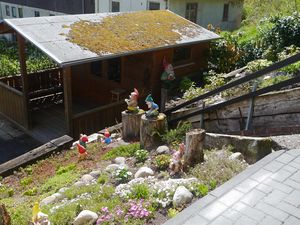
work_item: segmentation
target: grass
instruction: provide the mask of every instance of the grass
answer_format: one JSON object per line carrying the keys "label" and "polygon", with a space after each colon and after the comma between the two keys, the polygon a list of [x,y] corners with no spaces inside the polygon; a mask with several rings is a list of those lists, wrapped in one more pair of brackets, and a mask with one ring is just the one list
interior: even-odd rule
{"label": "grass", "polygon": [[135,144],[124,145],[114,148],[109,151],[103,155],[102,159],[104,160],[108,160],[113,159],[117,157],[132,157],[134,156],[136,151],[141,149],[140,144],[138,143],[133,143]]}
{"label": "grass", "polygon": [[246,168],[246,164],[242,164],[238,161],[234,160],[231,160],[227,157],[232,153],[227,149],[221,151],[215,150],[206,150],[205,153],[207,155],[207,159],[204,163],[198,164],[193,168],[190,169],[188,173],[188,177],[193,176],[197,178],[205,185],[210,187],[218,185],[225,183],[228,180],[242,171]]}

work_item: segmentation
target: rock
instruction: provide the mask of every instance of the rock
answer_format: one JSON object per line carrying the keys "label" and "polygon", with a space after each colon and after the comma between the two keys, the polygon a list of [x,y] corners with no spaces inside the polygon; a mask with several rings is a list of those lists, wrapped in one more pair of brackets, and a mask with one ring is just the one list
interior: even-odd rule
{"label": "rock", "polygon": [[78,181],[73,184],[73,185],[77,187],[81,187],[86,185],[87,184],[81,181]]}
{"label": "rock", "polygon": [[174,207],[178,207],[180,206],[188,203],[192,201],[193,195],[188,189],[183,186],[179,186],[176,190],[174,195],[173,198],[173,203]]}
{"label": "rock", "polygon": [[90,175],[95,179],[96,179],[100,176],[102,172],[100,170],[97,170],[90,172]]}
{"label": "rock", "polygon": [[79,214],[75,219],[73,223],[75,225],[79,225],[94,224],[98,218],[98,215],[94,212],[87,210],[83,210],[83,211],[79,213]]}
{"label": "rock", "polygon": [[154,174],[153,170],[151,168],[147,167],[142,167],[136,172],[134,177],[137,178],[144,177],[153,176]]}
{"label": "rock", "polygon": [[230,161],[231,160],[238,160],[243,161],[244,159],[243,155],[241,154],[243,153],[237,152],[234,153],[229,156]]}
{"label": "rock", "polygon": [[113,171],[117,170],[120,166],[121,165],[115,164],[111,164],[107,166],[105,170],[106,171]]}
{"label": "rock", "polygon": [[124,165],[126,161],[127,160],[123,157],[118,157],[114,159],[114,162],[119,165]]}
{"label": "rock", "polygon": [[115,139],[118,135],[117,133],[112,133],[111,136],[111,138]]}
{"label": "rock", "polygon": [[95,179],[92,175],[88,174],[86,174],[82,176],[80,180],[85,183],[89,183],[93,181]]}
{"label": "rock", "polygon": [[156,153],[159,154],[170,154],[170,150],[168,146],[164,145],[163,146],[159,146],[156,150]]}
{"label": "rock", "polygon": [[59,193],[54,193],[54,194],[43,199],[40,204],[42,206],[55,203],[56,202],[60,201],[66,197],[63,194]]}
{"label": "rock", "polygon": [[59,189],[58,193],[63,193],[70,188],[64,187],[60,189]]}

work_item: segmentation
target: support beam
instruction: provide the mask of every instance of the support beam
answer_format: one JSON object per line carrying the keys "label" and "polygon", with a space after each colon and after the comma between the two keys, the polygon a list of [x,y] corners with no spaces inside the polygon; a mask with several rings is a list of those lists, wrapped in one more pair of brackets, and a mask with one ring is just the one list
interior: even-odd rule
{"label": "support beam", "polygon": [[29,113],[29,87],[27,70],[26,63],[25,43],[25,39],[19,34],[17,34],[18,47],[19,59],[20,65],[20,69],[22,80],[23,103],[23,108],[24,120],[24,124],[23,124],[26,129],[29,129],[31,126],[31,119]]}
{"label": "support beam", "polygon": [[64,92],[64,99],[65,117],[67,133],[71,136],[73,136],[73,121],[72,102],[72,92],[71,73],[71,67],[67,67],[63,68],[63,74]]}

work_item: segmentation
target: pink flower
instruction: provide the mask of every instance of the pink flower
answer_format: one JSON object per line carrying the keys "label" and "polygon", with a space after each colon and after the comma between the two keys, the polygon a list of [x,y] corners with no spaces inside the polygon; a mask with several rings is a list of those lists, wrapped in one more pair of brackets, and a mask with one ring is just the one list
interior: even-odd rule
{"label": "pink flower", "polygon": [[108,213],[109,212],[108,207],[102,207],[101,210],[103,212]]}

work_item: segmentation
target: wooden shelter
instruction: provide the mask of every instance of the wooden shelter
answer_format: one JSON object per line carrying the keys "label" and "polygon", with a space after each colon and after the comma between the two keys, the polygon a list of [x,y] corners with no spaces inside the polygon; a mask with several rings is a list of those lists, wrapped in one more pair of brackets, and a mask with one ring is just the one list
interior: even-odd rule
{"label": "wooden shelter", "polygon": [[[206,51],[208,50],[210,41],[219,38],[219,36],[168,11],[144,11],[146,12],[88,14],[16,19],[5,20],[0,26],[0,31],[12,32],[17,35],[21,71],[21,75],[0,79],[0,112],[41,139],[49,134],[48,139],[67,133],[76,138],[81,133],[89,134],[120,121],[121,113],[126,107],[124,99],[135,87],[140,91],[142,103],[147,94],[152,93],[159,101],[161,84],[160,77],[163,70],[163,59],[173,64],[176,77],[199,71],[207,66]],[[26,60],[25,41],[31,42],[56,62],[59,68],[28,75],[26,68]],[[100,26],[103,33],[108,32],[114,37],[95,42],[104,36],[92,30],[82,30],[82,37],[79,31],[79,39],[75,39],[73,30],[80,29],[81,22],[85,26]],[[140,26],[143,37],[133,37],[129,30],[134,26]],[[94,47],[105,44],[112,50],[96,50],[88,43],[95,43]],[[122,45],[130,39],[135,46],[131,48]],[[158,25],[162,25],[161,29],[156,27],[152,35],[151,28]],[[118,26],[122,15],[123,26]],[[44,107],[45,103],[54,103],[50,106]],[[109,22],[108,28],[104,28],[105,22]],[[140,39],[144,39],[140,45]]]}

